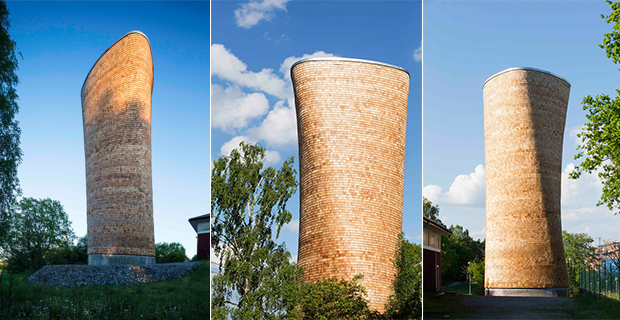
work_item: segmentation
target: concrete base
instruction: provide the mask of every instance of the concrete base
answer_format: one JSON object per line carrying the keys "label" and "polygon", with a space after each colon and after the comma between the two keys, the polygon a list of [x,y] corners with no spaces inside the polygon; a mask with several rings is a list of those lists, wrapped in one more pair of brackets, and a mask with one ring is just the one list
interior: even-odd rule
{"label": "concrete base", "polygon": [[112,255],[96,254],[88,255],[88,264],[91,265],[146,265],[155,264],[155,257],[150,256],[128,255]]}
{"label": "concrete base", "polygon": [[530,288],[532,289],[525,288],[511,289],[489,288],[485,288],[485,296],[493,296],[516,297],[568,297],[568,288]]}

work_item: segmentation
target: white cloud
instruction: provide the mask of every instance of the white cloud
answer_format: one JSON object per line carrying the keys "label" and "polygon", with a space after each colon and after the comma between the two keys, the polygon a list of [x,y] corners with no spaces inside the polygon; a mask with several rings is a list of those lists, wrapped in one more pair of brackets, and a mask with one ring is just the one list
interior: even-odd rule
{"label": "white cloud", "polygon": [[[220,149],[220,155],[225,156],[229,156],[232,150],[238,148],[241,141],[252,144],[257,142],[256,141],[246,136],[235,136],[230,140],[224,143]],[[262,161],[267,165],[276,165],[280,164],[281,158],[279,152],[272,150],[265,150],[265,157]]]}
{"label": "white cloud", "polygon": [[297,132],[296,115],[294,107],[285,106],[283,101],[279,101],[269,113],[260,126],[248,129],[246,134],[254,139],[265,141],[268,147],[285,147],[297,144]]}
{"label": "white cloud", "polygon": [[335,57],[335,55],[330,53],[326,53],[323,51],[316,51],[311,54],[305,54],[300,57],[293,56],[287,57],[281,65],[279,70],[284,76],[284,78],[290,81],[291,77],[290,76],[290,70],[292,65],[297,61],[304,59],[320,57]]}
{"label": "white cloud", "polygon": [[579,179],[575,180],[569,178],[569,174],[575,169],[575,165],[573,163],[569,163],[562,173],[561,182],[562,186],[561,193],[561,199],[562,207],[574,208],[591,207],[597,203],[602,189],[602,184],[598,176],[598,172],[591,174],[583,173]]}
{"label": "white cloud", "polygon": [[237,86],[230,86],[225,89],[221,85],[213,84],[211,90],[211,103],[212,127],[219,128],[228,133],[234,133],[234,129],[238,129],[245,128],[250,120],[262,116],[268,112],[270,106],[266,97],[261,93],[252,93],[248,94],[244,92]]}
{"label": "white cloud", "polygon": [[421,62],[423,58],[423,46],[422,42],[421,42],[419,47],[414,51],[413,55],[413,59],[417,62]]}
{"label": "white cloud", "polygon": [[293,97],[292,90],[289,84],[274,73],[272,69],[265,68],[258,72],[247,71],[247,65],[244,63],[222,44],[211,44],[211,71],[212,75],[231,82],[240,86],[264,92],[280,99],[287,99]]}
{"label": "white cloud", "polygon": [[299,219],[293,219],[290,223],[286,224],[285,227],[294,233],[298,233],[299,231]]}
{"label": "white cloud", "polygon": [[478,207],[484,207],[485,203],[485,167],[481,164],[475,168],[474,173],[458,175],[453,182],[447,192],[441,193],[442,189],[440,186],[432,185],[428,185],[423,188],[423,195],[432,202],[436,204],[458,205]]}
{"label": "white cloud", "polygon": [[450,202],[461,205],[480,206],[484,207],[485,201],[485,167],[481,164],[475,168],[474,172],[467,175],[458,175],[455,179],[446,195]]}
{"label": "white cloud", "polygon": [[260,1],[252,0],[251,1],[242,5],[239,9],[235,10],[235,15],[237,26],[248,29],[254,26],[263,20],[270,21],[275,16],[273,11],[280,10],[286,10],[286,3],[291,0],[264,0]]}
{"label": "white cloud", "polygon": [[574,139],[574,142],[575,146],[580,145],[582,141],[581,142],[581,138],[577,137],[577,134],[582,132],[581,131],[583,130],[583,126],[581,124],[570,129],[569,134],[570,137]]}
{"label": "white cloud", "polygon": [[423,188],[423,196],[425,197],[432,202],[435,203],[439,200],[441,193],[442,188],[440,186],[434,185],[428,185],[424,187]]}

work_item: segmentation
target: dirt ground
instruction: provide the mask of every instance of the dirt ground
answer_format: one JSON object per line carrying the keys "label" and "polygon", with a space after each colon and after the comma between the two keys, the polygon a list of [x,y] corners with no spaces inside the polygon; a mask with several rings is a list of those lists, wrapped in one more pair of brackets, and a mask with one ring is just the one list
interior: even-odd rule
{"label": "dirt ground", "polygon": [[492,297],[460,295],[442,295],[436,296],[425,297],[424,304],[424,312],[423,319],[574,319],[573,315],[576,308],[576,300],[567,298],[541,298],[519,297]]}

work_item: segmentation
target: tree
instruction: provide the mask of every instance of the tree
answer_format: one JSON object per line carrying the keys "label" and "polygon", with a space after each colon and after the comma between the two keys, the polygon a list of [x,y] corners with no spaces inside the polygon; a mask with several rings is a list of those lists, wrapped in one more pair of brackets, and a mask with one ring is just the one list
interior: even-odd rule
{"label": "tree", "polygon": [[[294,158],[287,159],[279,169],[264,166],[265,149],[257,145],[241,143],[239,148],[232,151],[229,157],[220,157],[213,162],[211,192],[211,211],[213,216],[211,228],[211,240],[215,255],[220,260],[219,267],[221,273],[213,277],[212,313],[214,318],[253,319],[268,319],[278,317],[295,317],[299,296],[299,285],[297,281],[300,273],[296,265],[289,262],[291,256],[284,244],[276,243],[282,226],[290,222],[293,215],[286,209],[287,202],[297,189],[296,172],[293,167]],[[234,291],[237,302],[232,300]]]}
{"label": "tree", "polygon": [[364,287],[359,283],[363,277],[360,273],[350,281],[332,279],[320,280],[313,283],[305,283],[302,288],[301,301],[302,314],[305,319],[316,319],[320,320],[337,319],[367,319],[370,315],[370,311],[366,297],[367,295]]}
{"label": "tree", "polygon": [[420,245],[411,243],[401,233],[401,241],[394,264],[397,270],[397,275],[393,283],[394,293],[391,297],[386,307],[386,316],[390,319],[421,319],[422,313],[421,287],[422,273],[422,251]]}
{"label": "tree", "polygon": [[77,240],[77,244],[61,247],[55,248],[51,248],[48,252],[45,257],[45,263],[49,265],[72,264],[77,264],[81,265],[88,264],[87,243],[87,234]]}
{"label": "tree", "polygon": [[164,243],[155,243],[155,259],[157,263],[162,263],[185,262],[188,260],[185,249],[181,244],[176,242],[170,243],[162,242]]}
{"label": "tree", "polygon": [[21,272],[27,269],[31,271],[35,271],[41,268],[45,263],[44,258],[52,248],[61,248],[68,247],[72,242],[75,237],[68,217],[59,201],[48,199],[24,198],[16,204],[16,210],[12,220],[8,243],[8,268],[12,271],[17,272]]}
{"label": "tree", "polygon": [[485,263],[484,259],[479,261],[475,261],[471,263],[469,267],[472,275],[472,284],[476,284],[475,295],[484,295],[485,293],[484,281],[485,267]]}
{"label": "tree", "polygon": [[4,243],[8,237],[13,213],[13,206],[17,196],[21,195],[17,173],[17,168],[21,161],[22,152],[20,148],[20,130],[18,121],[14,119],[18,111],[17,96],[15,88],[19,82],[16,72],[18,65],[16,54],[16,44],[9,34],[10,23],[8,10],[5,1],[0,1],[0,248],[4,248]]}
{"label": "tree", "polygon": [[437,205],[433,205],[433,203],[425,197],[423,197],[423,213],[424,217],[431,219],[443,226],[445,226],[438,217],[439,213],[439,208]]}
{"label": "tree", "polygon": [[569,279],[569,289],[572,295],[576,294],[579,289],[579,282],[580,272],[586,269],[586,268],[594,259],[595,249],[593,245],[594,240],[585,233],[570,233],[563,230],[562,233],[565,256]]}
{"label": "tree", "polygon": [[449,281],[466,280],[461,271],[467,266],[469,262],[484,260],[484,241],[474,240],[469,234],[468,230],[459,225],[454,226],[452,224],[449,228],[453,234],[447,237],[442,237],[441,247],[442,255],[442,278]]}
{"label": "tree", "polygon": [[[609,95],[600,94],[593,98],[590,94],[582,100],[583,110],[589,112],[586,116],[587,120],[578,136],[582,142],[577,148],[576,160],[583,158],[582,162],[570,174],[570,179],[578,179],[582,173],[592,173],[597,172],[603,186],[602,195],[596,206],[605,205],[616,214],[620,213],[620,90],[616,90],[617,96],[612,99]],[[607,0],[612,10],[609,15],[600,15],[609,24],[613,24],[612,32],[605,33],[603,43],[598,46],[606,51],[607,56],[617,65],[620,61],[620,4]]]}

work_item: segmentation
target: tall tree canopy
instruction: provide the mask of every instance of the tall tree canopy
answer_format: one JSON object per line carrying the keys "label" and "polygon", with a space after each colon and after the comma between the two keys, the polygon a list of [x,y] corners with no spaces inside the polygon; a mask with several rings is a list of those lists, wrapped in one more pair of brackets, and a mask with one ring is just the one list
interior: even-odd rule
{"label": "tall tree canopy", "polygon": [[59,201],[48,199],[24,198],[16,204],[17,209],[12,219],[11,230],[9,234],[8,247],[7,251],[9,270],[16,272],[27,270],[36,271],[45,265],[45,258],[52,248],[67,248],[72,244],[75,237],[68,217]]}
{"label": "tall tree canopy", "polygon": [[[584,159],[569,176],[573,179],[578,179],[582,173],[597,173],[603,184],[602,196],[597,205],[605,205],[616,214],[620,213],[620,90],[616,90],[617,97],[613,98],[605,94],[600,94],[595,97],[588,95],[582,100],[583,110],[588,112],[586,116],[587,120],[578,136],[583,141],[577,148],[578,152],[575,156],[575,160]],[[607,56],[617,65],[620,61],[620,3],[607,0],[612,10],[610,15],[600,15],[607,23],[612,25],[612,31],[604,35],[603,43],[598,46],[606,51]]]}
{"label": "tall tree canopy", "polygon": [[295,264],[289,262],[291,256],[283,244],[275,243],[283,226],[290,222],[293,215],[286,209],[287,202],[297,189],[296,172],[293,167],[294,158],[287,159],[279,169],[264,166],[265,149],[257,145],[242,143],[239,148],[232,151],[229,157],[220,157],[213,163],[211,193],[212,231],[211,236],[212,246],[216,256],[220,261],[219,268],[220,274],[213,277],[212,315],[214,319],[269,319],[277,317],[292,317],[297,311],[299,285],[297,281],[299,271]]}
{"label": "tall tree canopy", "polygon": [[17,196],[21,195],[17,173],[17,168],[21,161],[22,152],[20,148],[20,132],[19,123],[14,119],[18,111],[16,87],[19,82],[16,72],[18,65],[16,54],[16,45],[9,33],[10,23],[8,10],[5,1],[0,1],[0,249],[8,235],[13,210],[12,206],[15,202]]}
{"label": "tall tree canopy", "polygon": [[563,242],[569,278],[569,288],[572,294],[577,294],[579,287],[579,280],[580,272],[588,267],[593,260],[595,249],[593,245],[594,240],[585,233],[570,233],[566,231],[562,231]]}
{"label": "tall tree canopy", "polygon": [[438,205],[433,205],[433,203],[425,197],[423,197],[423,213],[424,217],[428,218],[432,220],[433,220],[441,225],[445,226],[439,218],[438,216],[440,211]]}

